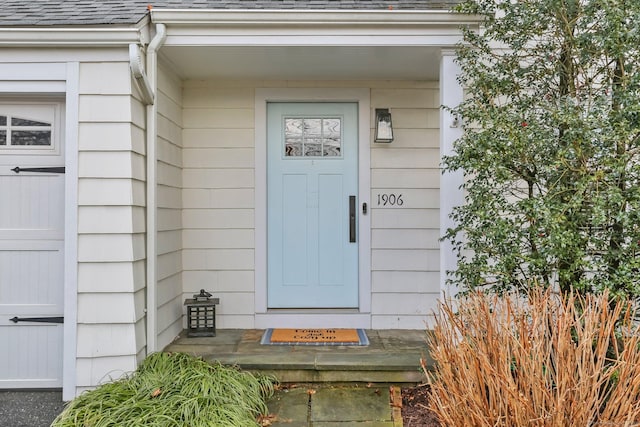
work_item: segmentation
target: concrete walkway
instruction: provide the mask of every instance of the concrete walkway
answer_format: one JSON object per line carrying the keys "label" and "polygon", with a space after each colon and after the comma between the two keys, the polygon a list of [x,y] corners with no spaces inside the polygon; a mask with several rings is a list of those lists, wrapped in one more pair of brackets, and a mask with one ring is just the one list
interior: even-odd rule
{"label": "concrete walkway", "polygon": [[[224,363],[237,365],[244,369],[277,375],[282,386],[268,403],[271,416],[263,425],[299,427],[402,427],[402,422],[399,405],[399,385],[420,382],[424,378],[420,368],[420,358],[426,358],[427,365],[431,366],[425,342],[425,332],[413,330],[367,330],[370,345],[366,346],[272,346],[260,344],[262,330],[218,330],[217,337],[199,338],[180,337],[164,351],[181,351]],[[60,391],[0,391],[0,427],[48,427],[64,406]]]}
{"label": "concrete walkway", "polygon": [[[395,390],[397,401],[400,389],[387,384],[296,384],[281,387],[268,402],[269,416],[264,419],[263,425],[294,427],[402,427],[400,409],[391,402]],[[60,391],[0,391],[0,427],[48,427],[64,407]]]}
{"label": "concrete walkway", "polygon": [[392,396],[399,398],[399,388],[384,384],[314,384],[308,385],[300,384],[280,389],[269,402],[270,415],[267,425],[279,426],[306,427],[402,427],[400,408],[394,406]]}
{"label": "concrete walkway", "polygon": [[425,379],[419,365],[422,357],[429,368],[432,364],[425,340],[427,332],[418,330],[366,330],[370,342],[369,346],[342,346],[260,345],[263,330],[217,330],[217,337],[201,338],[181,337],[164,350],[185,352],[227,364],[238,365],[243,369],[275,375],[283,386],[269,402],[270,416],[263,425],[299,427],[402,427],[400,388],[402,384],[416,384]]}

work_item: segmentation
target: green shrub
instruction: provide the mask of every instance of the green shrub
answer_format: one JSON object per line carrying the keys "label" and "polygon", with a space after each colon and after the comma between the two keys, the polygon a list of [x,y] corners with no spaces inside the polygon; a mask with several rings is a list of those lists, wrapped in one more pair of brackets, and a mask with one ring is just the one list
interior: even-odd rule
{"label": "green shrub", "polygon": [[268,413],[265,401],[273,392],[274,382],[271,378],[259,376],[217,363],[211,364],[201,359],[180,353],[154,353],[144,360],[136,371],[128,377],[102,385],[94,390],[87,391],[71,402],[53,423],[51,427],[161,426],[218,427],[242,427],[257,426],[256,416]]}
{"label": "green shrub", "polygon": [[638,426],[640,421],[640,331],[634,321],[630,303],[623,301],[612,301],[607,293],[582,297],[571,294],[563,297],[548,291],[532,291],[527,297],[512,295],[489,295],[474,293],[463,299],[441,305],[434,332],[428,338],[431,354],[436,363],[435,373],[430,376],[432,395],[430,406],[444,426],[554,426]]}

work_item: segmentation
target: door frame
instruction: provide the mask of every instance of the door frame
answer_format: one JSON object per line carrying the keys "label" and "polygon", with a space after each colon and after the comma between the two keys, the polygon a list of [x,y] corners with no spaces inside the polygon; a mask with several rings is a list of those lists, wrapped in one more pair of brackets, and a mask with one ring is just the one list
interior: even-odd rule
{"label": "door frame", "polygon": [[[346,327],[369,328],[371,324],[371,267],[370,208],[365,216],[361,209],[363,203],[370,204],[370,90],[366,88],[287,88],[273,89],[256,89],[255,94],[255,257],[255,328],[280,327]],[[359,309],[352,309],[321,310],[317,309],[267,309],[267,106],[267,102],[352,102],[358,105],[358,243],[358,272]]]}
{"label": "door frame", "polygon": [[80,65],[78,61],[58,62],[39,62],[33,63],[14,61],[10,63],[4,63],[0,70],[0,96],[7,100],[18,98],[22,101],[35,103],[52,101],[61,103],[61,121],[60,126],[64,156],[65,171],[64,198],[65,207],[64,220],[64,295],[63,308],[65,321],[63,326],[62,385],[62,398],[66,401],[73,399],[76,395],[77,299],[77,251],[78,167],[78,143],[80,80]]}

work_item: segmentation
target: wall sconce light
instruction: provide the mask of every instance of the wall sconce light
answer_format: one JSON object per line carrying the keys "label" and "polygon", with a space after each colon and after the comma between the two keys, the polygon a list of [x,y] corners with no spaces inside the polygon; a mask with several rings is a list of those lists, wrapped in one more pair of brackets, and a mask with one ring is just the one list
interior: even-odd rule
{"label": "wall sconce light", "polygon": [[391,115],[388,109],[375,109],[375,118],[376,122],[374,142],[379,143],[390,143],[394,140],[393,133],[392,122]]}

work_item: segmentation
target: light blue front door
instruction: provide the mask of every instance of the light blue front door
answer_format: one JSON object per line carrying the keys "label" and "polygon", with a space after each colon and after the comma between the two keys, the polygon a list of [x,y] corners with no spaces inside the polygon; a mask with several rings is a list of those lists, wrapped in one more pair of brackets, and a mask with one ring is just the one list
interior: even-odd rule
{"label": "light blue front door", "polygon": [[268,212],[268,308],[358,308],[358,261],[357,210],[358,144],[357,103],[269,103],[267,108],[268,150]]}

